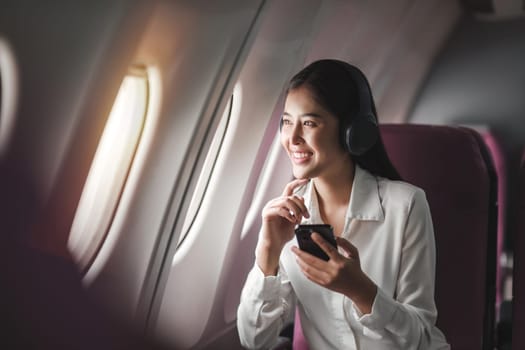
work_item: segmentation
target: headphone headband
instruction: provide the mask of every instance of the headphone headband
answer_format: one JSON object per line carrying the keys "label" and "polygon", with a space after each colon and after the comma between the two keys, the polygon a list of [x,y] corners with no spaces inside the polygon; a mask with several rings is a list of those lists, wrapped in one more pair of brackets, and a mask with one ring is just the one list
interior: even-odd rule
{"label": "headphone headband", "polygon": [[370,87],[364,74],[356,67],[346,62],[333,60],[339,64],[344,70],[350,74],[356,86],[359,98],[359,108],[357,113],[351,121],[347,120],[348,125],[341,126],[341,134],[342,142],[350,154],[358,156],[363,154],[371,148],[376,142],[379,136],[377,120],[372,107],[372,96]]}
{"label": "headphone headband", "polygon": [[363,73],[359,69],[352,65],[348,64],[344,62],[341,62],[341,66],[347,70],[351,75],[356,85],[358,91],[359,97],[359,109],[358,114],[374,114],[372,108],[371,99],[372,99],[369,85]]}

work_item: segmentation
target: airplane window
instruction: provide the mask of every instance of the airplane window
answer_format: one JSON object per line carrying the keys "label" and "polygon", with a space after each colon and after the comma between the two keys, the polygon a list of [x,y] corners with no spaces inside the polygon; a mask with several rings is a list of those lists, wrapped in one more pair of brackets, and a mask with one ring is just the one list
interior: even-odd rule
{"label": "airplane window", "polygon": [[7,41],[0,36],[0,155],[2,154],[9,140],[9,137],[13,128],[15,120],[18,88],[18,73],[15,56],[11,47]]}
{"label": "airplane window", "polygon": [[[1,70],[0,73],[0,110],[1,112],[2,108],[2,88],[3,90],[2,85],[2,79]],[[2,113],[0,112],[0,125],[2,124]]]}
{"label": "airplane window", "polygon": [[108,231],[123,189],[143,128],[148,107],[149,91],[149,83],[147,69],[141,66],[133,66],[122,82],[102,135],[80,199],[71,230],[68,244],[80,267],[84,269],[88,268],[102,244]]}
{"label": "airplane window", "polygon": [[208,152],[200,175],[187,212],[184,222],[182,232],[179,238],[178,245],[182,242],[190,229],[197,214],[207,188],[210,178],[214,166],[227,129],[228,123],[230,119],[233,100],[233,94],[228,102],[222,117],[216,130],[210,147]]}

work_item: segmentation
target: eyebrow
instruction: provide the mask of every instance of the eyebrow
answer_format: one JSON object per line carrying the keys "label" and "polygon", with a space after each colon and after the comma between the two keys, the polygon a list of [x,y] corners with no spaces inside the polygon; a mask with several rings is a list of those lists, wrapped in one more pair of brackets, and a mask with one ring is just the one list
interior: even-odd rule
{"label": "eyebrow", "polygon": [[[323,119],[323,116],[319,114],[315,113],[305,113],[298,116],[299,117],[311,117],[316,118]],[[283,116],[291,116],[287,111],[283,112]]]}

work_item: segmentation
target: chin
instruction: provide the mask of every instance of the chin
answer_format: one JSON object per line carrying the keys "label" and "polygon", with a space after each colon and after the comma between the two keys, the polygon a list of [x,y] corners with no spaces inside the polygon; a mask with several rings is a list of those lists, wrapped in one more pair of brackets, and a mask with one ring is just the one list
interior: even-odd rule
{"label": "chin", "polygon": [[300,172],[295,172],[294,170],[293,174],[295,178],[299,180],[302,179],[309,179],[310,177],[308,173]]}

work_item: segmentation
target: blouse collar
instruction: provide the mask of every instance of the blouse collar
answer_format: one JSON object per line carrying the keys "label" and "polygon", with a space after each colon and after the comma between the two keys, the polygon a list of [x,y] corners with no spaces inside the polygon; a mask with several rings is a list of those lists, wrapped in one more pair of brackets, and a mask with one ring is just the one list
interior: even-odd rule
{"label": "blouse collar", "polygon": [[[346,214],[345,222],[347,223],[353,219],[364,221],[381,221],[385,218],[381,202],[379,191],[377,178],[356,164],[354,178],[348,208]],[[320,214],[317,195],[312,181],[309,181],[304,190],[304,198],[310,213],[310,218],[303,220],[303,223],[314,224],[318,224],[323,223]]]}

